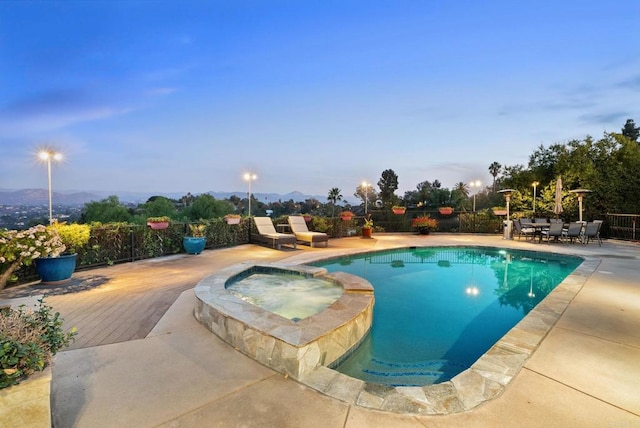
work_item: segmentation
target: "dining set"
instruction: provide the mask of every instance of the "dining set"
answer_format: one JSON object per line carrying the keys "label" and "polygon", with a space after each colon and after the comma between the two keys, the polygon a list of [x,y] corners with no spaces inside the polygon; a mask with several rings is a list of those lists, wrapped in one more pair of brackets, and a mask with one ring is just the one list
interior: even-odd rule
{"label": "dining set", "polygon": [[594,220],[590,222],[582,221],[577,221],[566,223],[561,219],[534,218],[536,219],[521,218],[514,220],[514,235],[517,234],[519,240],[522,236],[527,240],[542,242],[544,239],[549,243],[554,242],[587,244],[591,241],[596,241],[601,246],[600,230],[603,220]]}

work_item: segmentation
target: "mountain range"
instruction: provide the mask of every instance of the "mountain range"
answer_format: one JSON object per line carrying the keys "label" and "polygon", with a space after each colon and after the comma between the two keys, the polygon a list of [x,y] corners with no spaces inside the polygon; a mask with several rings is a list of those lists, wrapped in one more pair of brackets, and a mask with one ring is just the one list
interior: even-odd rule
{"label": "mountain range", "polygon": [[[117,191],[71,191],[54,191],[52,197],[54,205],[73,206],[82,205],[89,202],[101,200],[115,194],[123,204],[132,203],[137,204],[146,202],[152,196],[162,196],[179,201],[186,193],[164,193]],[[44,189],[0,189],[0,205],[16,205],[35,206],[48,204],[48,191]],[[326,195],[309,195],[298,191],[294,191],[286,194],[268,193],[253,193],[255,199],[266,203],[292,200],[296,202],[302,202],[308,199],[316,199],[323,203],[327,202]],[[247,192],[238,191],[232,192],[210,191],[206,192],[217,199],[226,199],[235,196],[242,198],[246,198]]]}

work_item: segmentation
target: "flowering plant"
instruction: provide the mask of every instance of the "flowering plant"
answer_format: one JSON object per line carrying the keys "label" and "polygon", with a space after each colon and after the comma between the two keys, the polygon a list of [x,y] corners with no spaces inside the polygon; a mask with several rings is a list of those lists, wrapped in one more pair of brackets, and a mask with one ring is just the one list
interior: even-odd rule
{"label": "flowering plant", "polygon": [[224,219],[237,218],[241,218],[240,214],[226,214],[224,217]]}
{"label": "flowering plant", "polygon": [[38,225],[22,231],[12,230],[0,230],[0,290],[4,289],[9,279],[13,278],[13,273],[23,265],[28,266],[32,264],[33,260],[39,257],[58,257],[66,248],[55,228],[48,228],[42,225]]}
{"label": "flowering plant", "polygon": [[373,228],[374,223],[373,220],[369,214],[366,218],[365,216],[364,222],[363,229],[369,229]]}
{"label": "flowering plant", "polygon": [[426,228],[430,230],[436,230],[438,226],[438,223],[436,219],[432,218],[427,215],[423,215],[412,219],[412,226],[418,228]]}

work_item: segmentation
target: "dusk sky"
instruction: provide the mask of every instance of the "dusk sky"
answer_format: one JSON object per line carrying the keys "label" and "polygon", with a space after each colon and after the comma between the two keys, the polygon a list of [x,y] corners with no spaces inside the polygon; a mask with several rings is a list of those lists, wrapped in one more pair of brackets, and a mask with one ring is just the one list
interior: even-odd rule
{"label": "dusk sky", "polygon": [[329,1],[178,1],[132,0],[50,1],[0,1],[0,189],[47,188],[46,168],[35,156],[40,147],[50,146],[64,153],[64,162],[53,165],[53,191],[119,190],[153,192],[247,191],[243,172],[258,174],[251,190],[258,193],[298,191],[325,196],[333,186],[349,197],[363,180],[376,184],[385,169],[393,169],[399,177],[399,197],[422,181],[439,179],[445,187],[478,179],[490,185],[489,165],[496,160],[504,165],[526,164],[535,147],[619,131],[629,117],[640,123],[640,1],[488,1]]}

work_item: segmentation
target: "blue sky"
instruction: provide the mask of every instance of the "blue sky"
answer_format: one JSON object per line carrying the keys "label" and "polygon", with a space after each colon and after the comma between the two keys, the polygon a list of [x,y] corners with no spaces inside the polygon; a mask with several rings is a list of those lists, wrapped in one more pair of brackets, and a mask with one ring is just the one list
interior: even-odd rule
{"label": "blue sky", "polygon": [[334,186],[350,197],[363,179],[376,184],[385,169],[393,169],[399,177],[399,196],[422,181],[439,179],[446,188],[476,179],[491,183],[488,167],[494,160],[506,165],[526,164],[535,147],[619,131],[629,117],[640,123],[640,35],[638,28],[640,1],[625,1],[298,1],[117,1],[0,1],[0,189],[46,188],[46,169],[34,155],[39,147],[50,146],[64,153],[65,161],[53,167],[53,190],[124,190],[150,192],[246,191],[245,170],[257,173],[253,192],[325,194]]}

